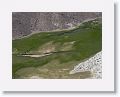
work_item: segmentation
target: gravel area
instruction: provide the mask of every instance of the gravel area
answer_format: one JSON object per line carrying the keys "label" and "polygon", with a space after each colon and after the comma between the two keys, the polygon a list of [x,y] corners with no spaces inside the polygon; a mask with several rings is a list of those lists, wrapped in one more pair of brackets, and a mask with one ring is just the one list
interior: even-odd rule
{"label": "gravel area", "polygon": [[101,79],[102,77],[102,52],[103,51],[99,52],[92,57],[87,60],[83,62],[82,62],[76,66],[75,65],[74,69],[69,72],[69,74],[74,74],[80,72],[91,71],[92,75],[92,77],[90,78],[95,79]]}

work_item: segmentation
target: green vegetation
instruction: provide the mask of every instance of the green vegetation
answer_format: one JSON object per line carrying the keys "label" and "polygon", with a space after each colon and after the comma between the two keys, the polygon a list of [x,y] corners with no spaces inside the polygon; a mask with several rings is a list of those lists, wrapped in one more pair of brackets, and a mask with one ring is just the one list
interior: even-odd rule
{"label": "green vegetation", "polygon": [[[23,68],[33,67],[38,68],[48,68],[48,69],[51,73],[52,69],[52,68],[57,70],[55,71],[56,73],[58,69],[62,68],[62,69],[66,67],[67,68],[72,69],[76,64],[85,59],[88,58],[93,55],[102,50],[102,25],[97,19],[87,22],[83,23],[82,25],[74,29],[66,31],[48,32],[38,33],[25,38],[24,38],[13,40],[12,46],[13,48],[12,53],[13,51],[13,63],[12,68],[13,78],[19,78],[20,75],[16,72]],[[37,55],[44,54],[46,53],[51,53],[51,54],[46,56],[40,57],[31,57],[21,56],[24,55],[32,55],[36,54]],[[53,64],[48,64],[53,61],[54,61],[57,60],[57,65]],[[50,66],[52,66],[53,67],[49,69]],[[89,75],[88,73],[87,71],[87,75]],[[76,77],[78,75],[77,73]],[[64,75],[65,71],[63,74]]]}

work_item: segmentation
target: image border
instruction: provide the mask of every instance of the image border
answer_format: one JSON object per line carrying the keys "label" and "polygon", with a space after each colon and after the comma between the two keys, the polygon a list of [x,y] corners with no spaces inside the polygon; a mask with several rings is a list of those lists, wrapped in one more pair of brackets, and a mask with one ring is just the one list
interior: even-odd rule
{"label": "image border", "polygon": [[[1,49],[0,47],[1,54],[0,56],[2,60],[1,61],[1,66],[0,70],[2,74],[2,76],[0,76],[1,85],[0,89],[3,91],[114,91],[114,5],[112,1],[112,0],[108,2],[103,0],[97,1],[99,0],[93,0],[92,2],[86,1],[88,2],[87,4],[85,0],[78,1],[80,0],[75,1],[77,2],[71,1],[70,0],[68,5],[67,0],[66,1],[62,0],[61,2],[53,0],[54,4],[50,1],[49,0],[47,5],[44,0],[42,1],[34,2],[34,0],[30,0],[29,5],[28,2],[23,0],[19,1],[12,0],[14,1],[9,1],[7,5],[7,7],[3,6],[2,7],[2,13],[1,23],[3,27],[1,29],[2,32],[0,37],[1,45]],[[12,79],[12,12],[102,12],[102,69],[103,73],[102,74],[102,79]],[[21,8],[20,4],[21,5],[23,6]]]}

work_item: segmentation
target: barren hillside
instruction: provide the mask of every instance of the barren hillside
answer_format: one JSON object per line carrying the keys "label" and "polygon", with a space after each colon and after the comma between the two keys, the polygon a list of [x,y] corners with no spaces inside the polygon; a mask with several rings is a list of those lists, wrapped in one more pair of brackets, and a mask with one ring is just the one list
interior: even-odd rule
{"label": "barren hillside", "polygon": [[46,31],[59,30],[66,29],[76,26],[85,20],[94,18],[99,17],[101,17],[101,13],[97,12],[13,12],[12,15],[12,33],[13,39],[14,39],[28,35],[28,34],[37,32]]}

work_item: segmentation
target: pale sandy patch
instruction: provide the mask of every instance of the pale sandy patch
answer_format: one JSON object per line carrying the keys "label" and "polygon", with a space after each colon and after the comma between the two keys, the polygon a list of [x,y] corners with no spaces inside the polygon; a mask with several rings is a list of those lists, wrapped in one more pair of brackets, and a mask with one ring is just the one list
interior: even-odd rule
{"label": "pale sandy patch", "polygon": [[29,79],[45,79],[42,77],[36,76],[33,76],[29,77]]}

